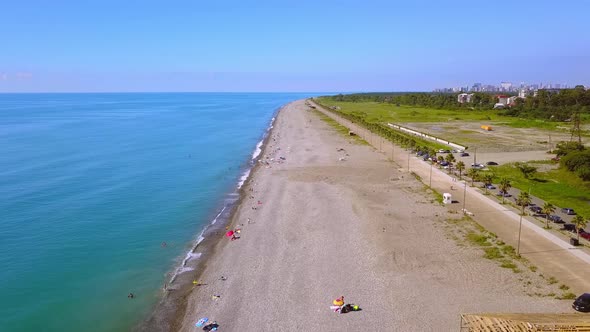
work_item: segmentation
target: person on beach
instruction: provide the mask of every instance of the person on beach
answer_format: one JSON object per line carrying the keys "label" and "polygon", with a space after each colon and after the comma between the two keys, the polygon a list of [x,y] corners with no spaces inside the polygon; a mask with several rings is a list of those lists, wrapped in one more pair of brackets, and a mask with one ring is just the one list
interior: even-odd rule
{"label": "person on beach", "polygon": [[203,330],[206,331],[217,331],[219,324],[217,322],[213,321],[213,322],[203,327]]}

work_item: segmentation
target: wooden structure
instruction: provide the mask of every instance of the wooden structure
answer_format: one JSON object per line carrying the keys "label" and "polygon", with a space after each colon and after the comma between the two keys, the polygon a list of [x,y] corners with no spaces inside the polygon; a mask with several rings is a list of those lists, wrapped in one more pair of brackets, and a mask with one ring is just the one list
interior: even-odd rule
{"label": "wooden structure", "polygon": [[483,313],[481,314],[462,314],[460,331],[463,332],[559,332],[590,332],[590,315],[578,313],[556,314],[506,314]]}
{"label": "wooden structure", "polygon": [[485,130],[488,131],[492,131],[492,126],[488,125],[481,125],[480,128]]}

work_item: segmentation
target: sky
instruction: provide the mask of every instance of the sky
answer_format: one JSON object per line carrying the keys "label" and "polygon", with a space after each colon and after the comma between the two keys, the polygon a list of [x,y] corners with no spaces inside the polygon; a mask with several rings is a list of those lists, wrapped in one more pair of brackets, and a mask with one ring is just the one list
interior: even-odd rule
{"label": "sky", "polygon": [[181,91],[226,92],[300,92],[430,91],[436,88],[471,85],[475,82],[497,84],[503,81],[535,83],[546,82],[590,85],[590,0],[538,1],[393,1],[302,0],[294,1],[239,0],[191,1],[113,1],[7,0],[2,3],[2,17],[0,21],[0,92],[158,92]]}

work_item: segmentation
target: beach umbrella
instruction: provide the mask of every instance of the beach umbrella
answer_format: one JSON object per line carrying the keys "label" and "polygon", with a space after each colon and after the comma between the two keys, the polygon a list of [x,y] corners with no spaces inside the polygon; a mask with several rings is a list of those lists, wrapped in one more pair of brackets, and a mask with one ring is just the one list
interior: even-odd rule
{"label": "beach umbrella", "polygon": [[231,230],[227,232],[226,235],[228,237],[232,237],[234,235],[234,231]]}

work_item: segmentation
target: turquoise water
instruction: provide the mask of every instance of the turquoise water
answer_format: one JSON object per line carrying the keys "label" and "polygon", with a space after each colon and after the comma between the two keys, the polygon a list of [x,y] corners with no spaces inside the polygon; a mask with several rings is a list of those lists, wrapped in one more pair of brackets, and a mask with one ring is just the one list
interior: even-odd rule
{"label": "turquoise water", "polygon": [[[163,284],[191,247],[199,233],[220,209],[224,196],[235,187],[277,109],[286,102],[305,97],[310,94],[0,94],[0,245],[0,329],[4,331],[108,331],[129,329],[146,315],[160,296]],[[133,299],[127,299],[129,291],[137,296]]]}

